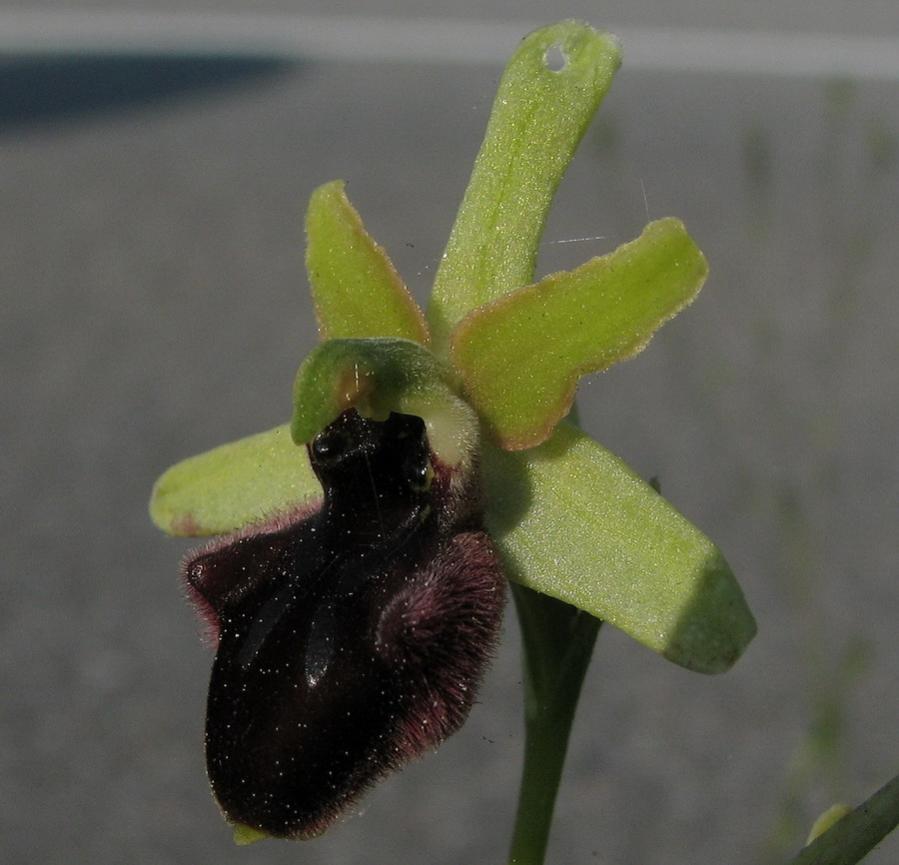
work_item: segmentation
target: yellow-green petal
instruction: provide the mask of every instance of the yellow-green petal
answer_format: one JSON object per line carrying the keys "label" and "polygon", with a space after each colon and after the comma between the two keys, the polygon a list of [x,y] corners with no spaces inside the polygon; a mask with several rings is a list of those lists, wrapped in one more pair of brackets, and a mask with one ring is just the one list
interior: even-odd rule
{"label": "yellow-green petal", "polygon": [[227,533],[318,500],[322,497],[321,487],[309,464],[306,449],[293,443],[287,424],[238,440],[185,460],[168,469],[154,485],[150,503],[151,518],[160,529],[174,535],[197,536]]}
{"label": "yellow-green petal", "polygon": [[341,413],[352,407],[367,417],[384,420],[392,411],[421,416],[426,424],[430,445],[440,459],[453,466],[475,453],[478,439],[478,422],[473,410],[448,385],[449,369],[428,351],[413,341],[398,339],[343,339],[327,341],[315,348],[300,366],[294,383],[294,412],[291,424],[291,433],[295,442],[306,443]]}
{"label": "yellow-green petal", "polygon": [[571,407],[578,379],[586,373],[600,371],[642,350],[656,330],[696,297],[707,275],[707,263],[679,220],[670,218],[650,223],[639,237],[603,257],[594,258],[572,271],[557,273],[471,312],[453,332],[451,357],[464,382],[466,394],[503,448],[516,449],[530,448],[546,440]]}
{"label": "yellow-green petal", "polygon": [[609,622],[675,663],[699,672],[714,673],[729,669],[755,634],[756,625],[740,588],[722,554],[713,543],[620,460],[576,428],[563,422],[548,441],[531,451],[509,452],[485,445],[483,459],[488,496],[486,522],[506,561],[511,579],[573,605]]}
{"label": "yellow-green petal", "polygon": [[359,215],[346,196],[343,181],[337,180],[318,187],[311,196],[306,217],[307,252],[306,263],[321,338],[399,337],[427,344],[428,332],[423,313],[414,300],[384,249],[368,234]]}
{"label": "yellow-green petal", "polygon": [[[437,274],[428,312],[435,352],[446,352],[451,330],[470,310],[532,281],[538,246],[553,195],[588,125],[607,90],[620,63],[620,45],[614,37],[576,21],[564,21],[535,31],[523,40],[504,71],[483,142]],[[556,71],[552,63],[552,48],[559,49],[565,65]]]}

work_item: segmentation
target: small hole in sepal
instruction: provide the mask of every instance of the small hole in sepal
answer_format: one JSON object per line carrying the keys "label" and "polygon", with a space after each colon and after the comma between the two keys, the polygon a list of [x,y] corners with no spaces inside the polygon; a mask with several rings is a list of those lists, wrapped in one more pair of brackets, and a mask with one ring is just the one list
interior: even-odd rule
{"label": "small hole in sepal", "polygon": [[551,71],[557,73],[564,71],[568,64],[568,58],[561,45],[557,43],[548,47],[544,54],[544,62],[547,68]]}

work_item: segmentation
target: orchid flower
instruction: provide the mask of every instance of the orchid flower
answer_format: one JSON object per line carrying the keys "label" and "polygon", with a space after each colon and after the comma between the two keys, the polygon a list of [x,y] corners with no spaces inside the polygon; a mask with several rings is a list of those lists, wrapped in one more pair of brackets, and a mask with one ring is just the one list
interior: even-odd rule
{"label": "orchid flower", "polygon": [[[503,594],[501,575],[511,581],[524,635],[528,744],[512,862],[540,862],[574,708],[599,624],[606,621],[678,665],[707,674],[728,670],[754,635],[755,624],[736,579],[718,548],[623,462],[568,420],[579,379],[640,352],[662,324],[695,299],[707,275],[707,262],[678,219],[660,219],[615,251],[534,282],[536,253],[552,197],[621,60],[616,38],[567,20],[525,37],[503,74],[485,138],[435,280],[427,314],[419,309],[384,250],[369,235],[338,180],[313,192],[306,217],[308,275],[322,341],[298,368],[290,423],[186,460],[165,472],[154,487],[150,514],[159,527],[174,535],[227,535],[188,559],[184,576],[219,637],[207,723],[207,755],[214,791],[227,817],[244,832],[306,837],[322,831],[370,782],[439,741],[461,725],[496,637]],[[262,655],[250,698],[227,691]],[[551,50],[562,51],[561,69],[546,63]],[[324,734],[342,711],[352,720]],[[306,739],[280,728],[304,724]],[[287,772],[305,780],[278,781]]]}

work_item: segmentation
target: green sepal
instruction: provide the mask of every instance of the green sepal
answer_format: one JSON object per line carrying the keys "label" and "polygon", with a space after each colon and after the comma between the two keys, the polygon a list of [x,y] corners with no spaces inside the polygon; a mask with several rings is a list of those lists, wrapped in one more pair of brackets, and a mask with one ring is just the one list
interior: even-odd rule
{"label": "green sepal", "polygon": [[612,624],[675,663],[698,672],[715,673],[729,669],[755,634],[756,624],[728,564],[714,544],[619,459],[577,429],[563,422],[549,441],[530,451],[510,452],[485,444],[482,452],[486,486],[489,491],[485,524],[504,556],[510,579],[566,602]]}
{"label": "green sepal", "polygon": [[[620,44],[614,37],[576,21],[564,21],[535,31],[524,39],[504,71],[483,142],[436,277],[428,312],[435,352],[446,353],[451,330],[471,310],[532,281],[539,241],[554,193],[590,121],[608,89],[621,60]],[[548,53],[555,47],[561,51],[565,66],[555,72],[547,62]]]}
{"label": "green sepal", "polygon": [[290,431],[295,442],[306,443],[344,411],[352,407],[367,417],[383,420],[392,412],[417,415],[425,420],[431,447],[440,459],[452,466],[471,455],[477,446],[478,425],[476,416],[470,407],[456,395],[449,383],[453,378],[447,366],[416,342],[400,339],[344,339],[327,341],[315,348],[300,366],[294,384],[294,411]]}
{"label": "green sepal", "polygon": [[154,485],[150,503],[151,518],[158,527],[169,534],[184,536],[197,536],[227,533],[322,499],[322,489],[310,465],[305,448],[297,447],[291,438],[288,425],[282,426],[238,440],[185,460],[169,468]]}
{"label": "green sepal", "polygon": [[590,260],[573,271],[556,273],[470,313],[453,332],[451,356],[455,367],[462,374],[466,394],[501,445],[508,449],[525,449],[544,442],[572,404],[578,379],[584,374],[600,371],[643,350],[656,330],[696,297],[707,275],[707,262],[678,219],[669,218],[650,223],[639,237],[607,255]]}
{"label": "green sepal", "polygon": [[427,344],[429,337],[424,315],[412,297],[386,252],[367,232],[359,215],[346,196],[344,180],[336,180],[318,187],[311,196],[306,215],[306,264],[321,339],[340,338],[391,337],[408,339]]}

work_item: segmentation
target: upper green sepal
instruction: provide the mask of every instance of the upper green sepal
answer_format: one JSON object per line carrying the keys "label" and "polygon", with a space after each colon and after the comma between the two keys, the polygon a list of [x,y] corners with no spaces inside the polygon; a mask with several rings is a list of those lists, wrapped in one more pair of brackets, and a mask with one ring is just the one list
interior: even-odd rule
{"label": "upper green sepal", "polygon": [[[621,49],[616,37],[570,19],[536,30],[525,38],[507,64],[493,106],[488,126],[436,277],[428,311],[434,350],[442,356],[447,350],[451,331],[469,311],[532,282],[540,237],[556,189],[621,62]],[[556,47],[564,63],[557,69],[551,61],[551,50]]]}
{"label": "upper green sepal", "polygon": [[286,424],[268,431],[244,438],[182,461],[168,469],[154,484],[150,504],[151,518],[159,528],[173,535],[197,536],[227,533],[316,501],[322,497],[321,486],[311,468],[305,448],[296,447]]}
{"label": "upper green sepal", "polygon": [[487,496],[486,525],[504,556],[509,577],[533,589],[548,594],[603,619],[679,665],[704,673],[723,672],[734,663],[756,632],[755,622],[738,584],[722,554],[714,544],[616,456],[564,421],[546,443],[528,451],[508,452],[485,444],[482,452]]}
{"label": "upper green sepal", "polygon": [[707,274],[707,262],[679,219],[669,218],[650,223],[639,237],[603,257],[594,258],[572,271],[557,273],[471,312],[453,332],[451,357],[464,382],[466,393],[498,442],[506,449],[522,449],[536,446],[550,436],[557,422],[569,412],[578,380],[583,374],[600,371],[642,350],[658,328],[697,296]]}
{"label": "upper green sepal", "polygon": [[341,338],[392,337],[408,339],[426,344],[430,338],[423,313],[412,297],[386,252],[367,232],[358,213],[347,198],[342,179],[319,186],[310,197],[305,223],[307,240],[306,265],[321,339]]}
{"label": "upper green sepal", "polygon": [[295,442],[306,443],[344,411],[352,407],[369,418],[384,419],[393,411],[422,417],[426,424],[431,448],[445,463],[454,464],[472,453],[478,438],[478,419],[469,406],[456,395],[450,384],[452,374],[448,367],[416,342],[402,339],[343,339],[327,341],[315,348],[300,366],[294,384],[294,410],[290,431]]}

